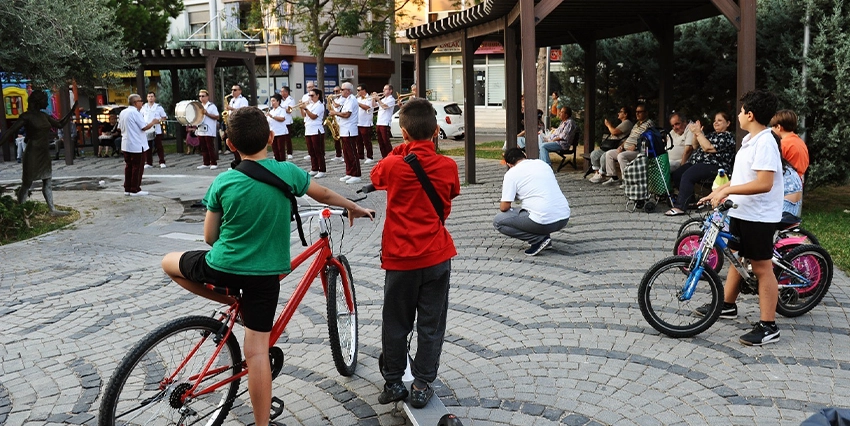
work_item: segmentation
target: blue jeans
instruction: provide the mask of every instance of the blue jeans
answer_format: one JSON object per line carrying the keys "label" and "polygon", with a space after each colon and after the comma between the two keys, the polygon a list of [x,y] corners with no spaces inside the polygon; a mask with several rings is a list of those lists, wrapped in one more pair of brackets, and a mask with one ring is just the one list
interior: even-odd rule
{"label": "blue jeans", "polygon": [[551,165],[550,153],[560,151],[562,148],[559,142],[548,142],[542,144],[540,148],[540,159],[544,161],[548,164]]}

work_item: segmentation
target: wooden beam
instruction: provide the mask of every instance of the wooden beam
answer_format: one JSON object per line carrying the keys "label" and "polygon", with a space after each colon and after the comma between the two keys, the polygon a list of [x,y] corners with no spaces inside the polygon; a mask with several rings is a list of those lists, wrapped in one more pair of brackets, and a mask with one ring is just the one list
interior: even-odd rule
{"label": "wooden beam", "polygon": [[535,7],[535,21],[539,22],[546,18],[552,11],[562,4],[563,0],[541,0]]}
{"label": "wooden beam", "polygon": [[[588,39],[580,41],[580,45],[584,51],[584,77],[585,91],[584,114],[584,152],[589,153],[593,151],[596,139],[595,130],[595,126],[596,116],[595,112],[596,106],[596,79],[597,53],[596,40]],[[590,163],[585,161],[585,169],[590,168]]]}
{"label": "wooden beam", "polygon": [[433,51],[434,47],[425,48],[421,47],[421,43],[420,39],[415,41],[416,52],[414,58],[414,64],[415,68],[414,73],[414,82],[417,87],[417,92],[415,96],[420,97],[424,97],[427,81],[426,82],[427,70],[427,59]]}
{"label": "wooden beam", "polygon": [[[747,92],[755,89],[756,59],[756,0],[740,0],[741,22],[740,29],[738,32],[737,44],[738,48],[737,55],[737,95],[735,104],[737,107],[735,113],[740,109],[739,99]],[[738,127],[736,134],[739,146],[746,132]]]}
{"label": "wooden beam", "polygon": [[742,22],[742,8],[735,4],[733,0],[710,0],[715,6],[729,21],[736,29],[737,31],[741,31]]}
{"label": "wooden beam", "polygon": [[461,42],[461,50],[463,73],[464,111],[465,145],[465,177],[466,183],[471,184],[477,183],[475,164],[475,152],[476,148],[475,127],[475,88],[474,53],[480,45],[484,38],[470,38],[464,30],[464,36]]}
{"label": "wooden beam", "polygon": [[671,24],[660,24],[660,28],[658,29],[659,37],[659,98],[658,112],[656,125],[662,127],[666,127],[666,117],[671,111],[673,84],[673,62],[674,40],[674,26]]}
{"label": "wooden beam", "polygon": [[[516,72],[505,72],[506,104],[505,103],[506,115],[506,141],[508,147],[513,148],[517,146],[517,135],[519,132],[518,120],[519,122],[521,74]],[[519,32],[516,26],[509,26],[507,17],[503,20],[504,28],[505,70],[515,70],[519,69],[519,49],[517,48],[520,43]]]}
{"label": "wooden beam", "polygon": [[[524,116],[524,126],[528,135],[534,135],[534,131],[537,127],[536,107],[537,103],[537,90],[538,84],[536,71],[537,49],[536,44],[534,14],[534,0],[519,0],[520,14],[521,46],[523,87],[524,105],[528,106]],[[539,158],[539,148],[537,143],[526,143],[527,158]],[[532,136],[526,140],[533,140]]]}

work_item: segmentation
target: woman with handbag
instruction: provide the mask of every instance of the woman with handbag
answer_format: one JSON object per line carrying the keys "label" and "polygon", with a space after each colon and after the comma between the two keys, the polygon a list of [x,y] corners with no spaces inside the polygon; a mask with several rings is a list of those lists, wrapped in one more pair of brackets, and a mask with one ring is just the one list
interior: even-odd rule
{"label": "woman with handbag", "polygon": [[615,128],[608,119],[605,119],[605,125],[610,133],[604,136],[597,149],[591,152],[590,157],[592,170],[596,171],[591,178],[589,182],[596,183],[602,183],[606,176],[605,163],[602,158],[607,151],[617,148],[622,140],[629,135],[634,124],[634,117],[632,108],[628,106],[622,106],[618,112],[617,119],[621,121]]}

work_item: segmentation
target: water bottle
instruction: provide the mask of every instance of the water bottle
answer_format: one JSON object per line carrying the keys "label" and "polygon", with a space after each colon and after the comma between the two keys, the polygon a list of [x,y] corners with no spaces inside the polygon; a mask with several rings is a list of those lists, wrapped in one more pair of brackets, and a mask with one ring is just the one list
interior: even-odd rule
{"label": "water bottle", "polygon": [[729,182],[729,178],[724,169],[720,168],[717,175],[713,181],[712,190],[713,191],[724,185]]}

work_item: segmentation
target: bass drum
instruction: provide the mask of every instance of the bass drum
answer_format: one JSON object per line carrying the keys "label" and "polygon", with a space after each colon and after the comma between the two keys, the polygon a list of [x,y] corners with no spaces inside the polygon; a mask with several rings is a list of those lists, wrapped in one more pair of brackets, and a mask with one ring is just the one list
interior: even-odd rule
{"label": "bass drum", "polygon": [[175,108],[175,115],[178,122],[183,125],[198,125],[203,122],[204,114],[204,107],[199,101],[186,100],[178,102]]}

